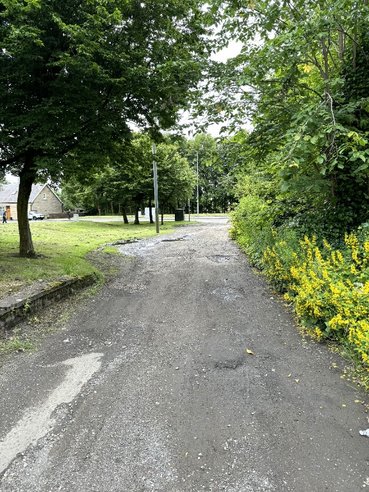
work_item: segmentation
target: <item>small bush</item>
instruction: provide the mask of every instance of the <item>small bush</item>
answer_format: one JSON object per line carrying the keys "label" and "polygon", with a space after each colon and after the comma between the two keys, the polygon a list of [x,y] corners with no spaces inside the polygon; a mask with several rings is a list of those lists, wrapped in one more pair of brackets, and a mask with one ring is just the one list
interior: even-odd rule
{"label": "small bush", "polygon": [[285,298],[294,303],[296,312],[302,322],[320,339],[333,339],[350,346],[357,356],[364,364],[369,365],[369,239],[352,233],[345,236],[345,246],[341,249],[334,249],[325,240],[320,247],[315,237],[311,238],[306,237],[300,241],[298,247],[291,248],[291,244],[283,240],[277,240],[274,246],[267,248],[263,257],[263,264],[267,275],[279,289],[285,293]]}
{"label": "small bush", "polygon": [[250,260],[255,266],[262,267],[262,262],[263,252],[268,245],[272,243],[273,239],[272,230],[272,220],[271,211],[268,203],[259,197],[254,195],[247,195],[242,197],[238,206],[232,217],[232,223],[231,236],[236,239],[242,249],[247,253]]}

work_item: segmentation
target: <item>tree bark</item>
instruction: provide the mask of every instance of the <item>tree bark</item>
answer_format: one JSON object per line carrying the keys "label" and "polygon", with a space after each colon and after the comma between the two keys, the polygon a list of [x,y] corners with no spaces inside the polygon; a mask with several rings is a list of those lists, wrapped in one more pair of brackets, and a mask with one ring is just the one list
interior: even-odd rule
{"label": "tree bark", "polygon": [[139,219],[139,212],[140,208],[138,207],[136,207],[135,212],[135,218],[134,223],[135,225],[139,225],[140,224]]}
{"label": "tree bark", "polygon": [[338,37],[339,53],[339,57],[342,62],[344,58],[345,48],[345,35],[343,31],[343,30],[340,29],[338,32]]}
{"label": "tree bark", "polygon": [[125,207],[122,207],[122,212],[124,224],[129,224],[129,222],[126,211]]}
{"label": "tree bark", "polygon": [[151,225],[153,222],[154,224],[152,209],[152,201],[150,197],[149,202],[149,217]]}
{"label": "tree bark", "polygon": [[29,221],[28,218],[28,205],[32,187],[36,177],[36,170],[34,167],[34,158],[33,154],[29,152],[25,157],[24,164],[19,176],[20,177],[17,205],[18,224],[19,236],[19,253],[21,257],[35,258],[36,255],[33,244]]}

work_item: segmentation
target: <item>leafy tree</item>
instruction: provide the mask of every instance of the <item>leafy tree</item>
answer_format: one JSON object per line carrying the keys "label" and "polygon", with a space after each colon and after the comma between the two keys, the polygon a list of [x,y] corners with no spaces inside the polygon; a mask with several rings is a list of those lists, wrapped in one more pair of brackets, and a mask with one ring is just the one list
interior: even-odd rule
{"label": "leafy tree", "polygon": [[208,54],[204,35],[209,16],[203,15],[202,2],[191,0],[176,1],[148,0],[141,2],[137,0],[92,0],[85,2],[74,0],[26,0],[0,0],[0,144],[0,170],[9,170],[20,177],[18,209],[20,244],[20,255],[32,257],[35,253],[26,213],[32,184],[37,180],[59,179],[85,173],[88,167],[99,167],[102,158],[111,152],[113,142],[125,140],[130,133],[129,123],[133,122],[140,127],[150,127],[153,133],[158,133],[159,128],[168,128],[175,122],[177,110],[186,105],[190,92],[199,79]]}
{"label": "leafy tree", "polygon": [[297,223],[317,227],[317,219],[335,235],[344,229],[355,227],[368,218],[369,151],[368,118],[369,84],[365,75],[368,65],[367,57],[369,8],[368,3],[349,0],[336,0],[332,2],[296,0],[292,1],[278,0],[273,3],[263,0],[242,3],[231,0],[213,3],[223,22],[222,43],[232,38],[237,38],[244,44],[241,53],[225,65],[214,64],[215,88],[221,91],[219,96],[209,98],[208,105],[215,120],[231,118],[236,127],[251,118],[253,129],[247,140],[248,153],[257,165],[254,170],[272,178],[279,192],[274,194],[274,199],[278,199],[279,220],[297,218]]}
{"label": "leafy tree", "polygon": [[[90,173],[88,180],[80,182],[75,178],[68,181],[63,187],[64,194],[68,198],[72,197],[85,206],[99,209],[113,203],[118,204],[122,212],[125,222],[128,222],[126,211],[127,207],[135,209],[135,223],[139,224],[139,210],[144,208],[147,203],[150,207],[153,201],[153,185],[152,166],[153,162],[152,147],[152,141],[148,135],[142,134],[135,134],[129,143],[116,146],[115,153],[103,170],[97,173]],[[161,212],[164,213],[164,208],[175,208],[179,203],[183,203],[191,196],[194,185],[194,174],[185,158],[180,155],[178,146],[163,140],[157,147],[156,159],[158,168],[159,194]]]}
{"label": "leafy tree", "polygon": [[161,143],[157,148],[158,178],[159,203],[162,215],[161,221],[163,224],[163,218],[164,210],[169,208],[172,209],[184,204],[192,195],[195,184],[195,173],[191,168],[187,159],[180,155],[178,147],[172,144]]}
{"label": "leafy tree", "polygon": [[[234,196],[233,189],[235,181],[235,170],[238,164],[236,158],[229,159],[229,153],[231,146],[231,140],[227,141],[226,139],[218,143],[211,135],[200,133],[192,140],[184,143],[184,152],[197,175],[197,161],[198,163],[199,198],[199,206],[200,212],[225,212],[229,210],[230,205],[234,200]],[[196,190],[195,192],[194,201],[196,201]]]}

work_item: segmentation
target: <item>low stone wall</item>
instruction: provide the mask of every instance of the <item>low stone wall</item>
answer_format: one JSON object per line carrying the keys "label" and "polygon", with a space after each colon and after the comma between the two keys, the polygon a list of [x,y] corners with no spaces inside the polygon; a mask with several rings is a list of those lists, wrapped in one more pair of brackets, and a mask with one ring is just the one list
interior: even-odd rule
{"label": "low stone wall", "polygon": [[56,282],[48,282],[42,281],[27,287],[14,295],[5,298],[0,300],[0,333],[5,331],[13,327],[22,320],[51,304],[74,293],[79,290],[95,283],[97,278],[94,274],[83,277],[73,278],[63,278]]}

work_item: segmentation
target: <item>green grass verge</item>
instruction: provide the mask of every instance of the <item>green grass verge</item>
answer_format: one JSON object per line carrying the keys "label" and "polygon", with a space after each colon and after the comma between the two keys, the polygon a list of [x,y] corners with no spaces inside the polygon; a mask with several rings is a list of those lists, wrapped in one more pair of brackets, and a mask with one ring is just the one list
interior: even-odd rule
{"label": "green grass verge", "polygon": [[[34,259],[20,258],[18,254],[18,231],[16,222],[0,225],[0,297],[4,297],[10,293],[18,290],[23,286],[39,279],[48,279],[52,280],[62,276],[82,276],[96,272],[96,268],[86,259],[86,255],[90,252],[105,244],[119,240],[138,238],[139,239],[156,235],[154,224],[145,223],[141,225],[125,224],[121,222],[94,222],[85,220],[76,222],[70,221],[51,222],[45,221],[31,222],[31,230],[36,253],[41,256]],[[183,224],[178,222],[161,225],[161,233],[171,232],[175,226]],[[112,252],[110,247],[107,252]]]}
{"label": "green grass verge", "polygon": [[34,344],[30,341],[24,338],[17,336],[13,336],[8,339],[0,339],[0,355],[5,355],[14,352],[21,352],[30,351],[34,349]]}

